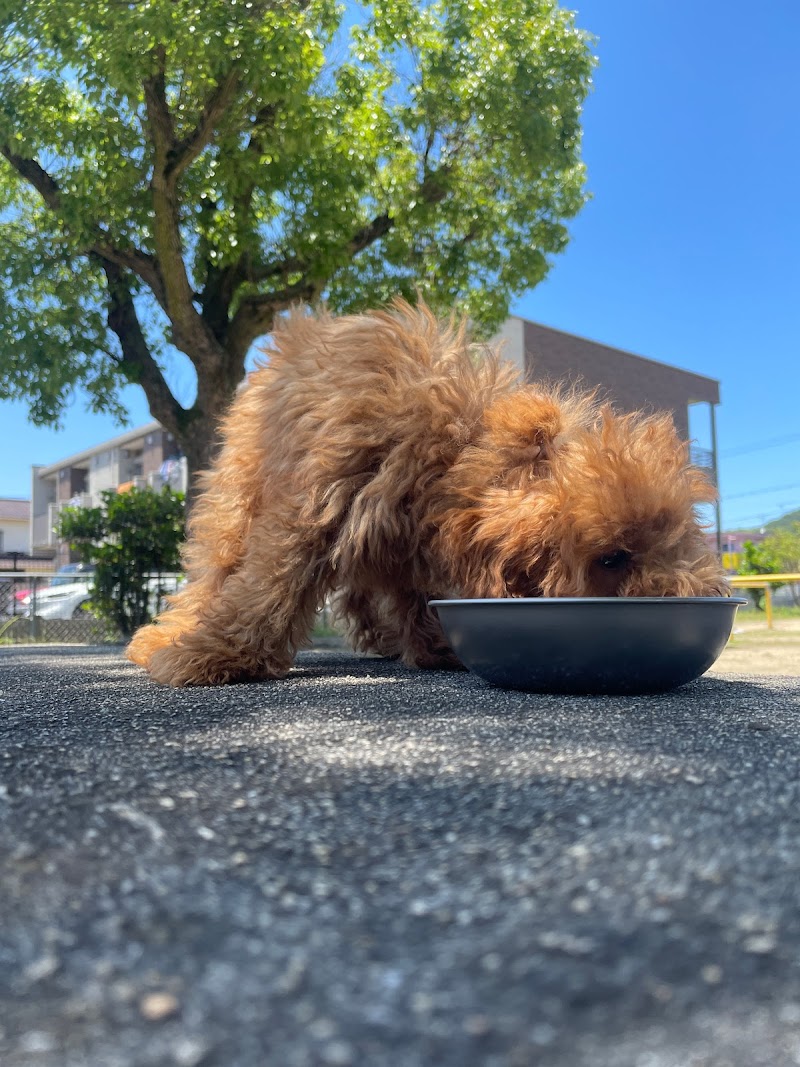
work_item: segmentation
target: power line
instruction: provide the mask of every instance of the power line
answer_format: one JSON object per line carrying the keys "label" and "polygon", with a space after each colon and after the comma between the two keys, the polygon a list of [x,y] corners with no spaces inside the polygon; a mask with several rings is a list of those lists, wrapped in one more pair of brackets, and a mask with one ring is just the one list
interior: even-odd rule
{"label": "power line", "polygon": [[769,525],[772,522],[782,518],[793,509],[789,509],[776,514],[766,512],[752,513],[742,516],[736,516],[725,521],[724,528],[729,531],[736,527],[749,527],[756,526],[761,527]]}
{"label": "power line", "polygon": [[791,496],[786,500],[778,500],[766,505],[762,505],[758,512],[749,512],[739,515],[735,504],[731,509],[735,517],[734,519],[726,519],[725,524],[729,527],[731,522],[744,523],[757,521],[759,525],[764,525],[796,511],[800,511],[800,498]]}
{"label": "power line", "polygon": [[753,452],[776,447],[796,441],[800,441],[800,434],[796,433],[754,444],[723,450],[720,454],[721,457],[728,457],[746,454]]}
{"label": "power line", "polygon": [[728,495],[723,495],[722,500],[723,505],[727,501],[765,494],[772,492],[788,491],[792,491],[800,489],[800,485],[793,484],[791,485],[783,485],[754,490],[736,494]]}

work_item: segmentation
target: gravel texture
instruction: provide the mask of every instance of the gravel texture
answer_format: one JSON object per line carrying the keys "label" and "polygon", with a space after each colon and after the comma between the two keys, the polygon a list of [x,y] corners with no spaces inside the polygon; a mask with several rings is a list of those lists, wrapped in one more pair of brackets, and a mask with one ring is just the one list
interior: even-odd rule
{"label": "gravel texture", "polygon": [[305,653],[286,681],[174,692],[153,685],[115,649],[0,649],[0,1063],[5,1067],[348,1067],[777,1067],[800,1064],[800,680],[709,676],[672,694],[642,698],[547,697],[495,690],[466,674],[416,673],[382,661],[327,650]]}

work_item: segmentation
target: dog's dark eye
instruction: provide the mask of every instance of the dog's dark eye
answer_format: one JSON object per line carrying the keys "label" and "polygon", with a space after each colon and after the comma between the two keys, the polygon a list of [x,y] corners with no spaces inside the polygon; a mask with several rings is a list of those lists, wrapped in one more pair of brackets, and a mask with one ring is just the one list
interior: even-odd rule
{"label": "dog's dark eye", "polygon": [[609,570],[616,570],[625,566],[631,560],[631,553],[624,550],[618,550],[601,556],[595,561],[602,567]]}

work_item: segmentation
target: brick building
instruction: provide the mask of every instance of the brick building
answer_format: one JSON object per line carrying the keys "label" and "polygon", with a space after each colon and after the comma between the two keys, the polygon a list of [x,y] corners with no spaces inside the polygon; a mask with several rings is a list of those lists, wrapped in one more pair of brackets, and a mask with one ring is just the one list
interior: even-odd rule
{"label": "brick building", "polygon": [[[503,355],[518,366],[528,379],[547,382],[566,381],[590,389],[599,388],[601,395],[620,411],[666,411],[671,414],[677,430],[684,440],[690,440],[689,411],[695,405],[706,405],[708,413],[707,448],[692,445],[692,461],[708,470],[715,484],[717,479],[716,405],[720,402],[720,388],[717,380],[548,327],[515,316],[508,319],[495,339],[503,342]],[[717,508],[715,542],[719,550],[720,522]]]}
{"label": "brick building", "polygon": [[519,365],[529,379],[543,381],[567,381],[591,388],[597,387],[619,410],[630,411],[642,409],[670,412],[680,435],[689,440],[689,406],[701,403],[709,405],[711,412],[720,400],[719,382],[701,375],[516,317],[511,317],[497,336],[504,342],[504,356]]}

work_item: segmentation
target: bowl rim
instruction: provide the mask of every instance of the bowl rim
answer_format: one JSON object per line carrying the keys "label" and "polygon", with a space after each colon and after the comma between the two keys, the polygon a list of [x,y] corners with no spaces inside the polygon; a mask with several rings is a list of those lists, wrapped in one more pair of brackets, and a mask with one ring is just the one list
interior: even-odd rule
{"label": "bowl rim", "polygon": [[550,605],[627,604],[721,604],[741,606],[749,603],[745,597],[674,597],[514,597],[492,598],[459,598],[433,599],[428,602],[431,607],[447,606],[512,604],[517,605]]}

